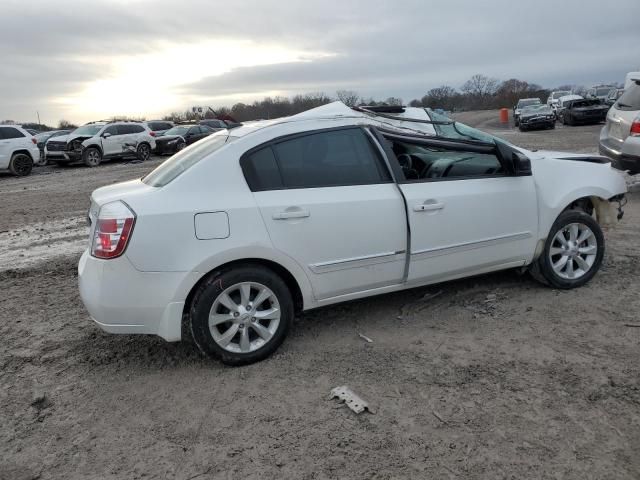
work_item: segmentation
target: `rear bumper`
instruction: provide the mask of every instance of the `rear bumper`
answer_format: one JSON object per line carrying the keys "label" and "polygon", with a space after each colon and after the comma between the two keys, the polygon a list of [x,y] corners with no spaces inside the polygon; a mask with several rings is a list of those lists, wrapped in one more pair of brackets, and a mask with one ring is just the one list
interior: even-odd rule
{"label": "rear bumper", "polygon": [[599,152],[612,160],[612,165],[616,168],[622,170],[628,170],[632,173],[640,173],[640,151],[638,155],[628,154],[621,151],[617,145],[613,145],[608,139],[601,139],[599,145]]}
{"label": "rear bumper", "polygon": [[106,332],[120,334],[155,334],[169,341],[179,341],[181,337],[181,322],[185,298],[179,299],[180,288],[189,273],[185,272],[141,272],[135,269],[126,256],[108,260],[103,260],[90,256],[88,250],[83,253],[78,266],[78,274],[80,295],[92,319]]}

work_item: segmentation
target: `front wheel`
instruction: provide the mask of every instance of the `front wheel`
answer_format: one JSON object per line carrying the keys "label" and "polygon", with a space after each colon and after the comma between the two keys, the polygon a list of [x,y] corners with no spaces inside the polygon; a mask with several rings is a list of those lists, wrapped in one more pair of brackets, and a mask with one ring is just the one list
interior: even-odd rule
{"label": "front wheel", "polygon": [[271,355],[284,340],[293,321],[294,311],[291,294],[285,282],[276,274],[270,270],[258,265],[246,265],[226,271],[216,272],[209,277],[198,290],[191,305],[191,328],[194,340],[202,352],[211,357],[220,359],[223,363],[231,365],[242,365],[257,362]]}
{"label": "front wheel", "polygon": [[101,163],[102,157],[101,151],[94,147],[91,147],[84,150],[82,157],[83,161],[87,166],[92,167],[96,167]]}
{"label": "front wheel", "polygon": [[532,273],[535,278],[556,288],[567,289],[578,287],[584,285],[596,274],[600,267],[604,256],[605,244],[603,233],[599,225],[592,216],[580,211],[564,211],[554,223],[547,238],[543,252],[532,266]]}

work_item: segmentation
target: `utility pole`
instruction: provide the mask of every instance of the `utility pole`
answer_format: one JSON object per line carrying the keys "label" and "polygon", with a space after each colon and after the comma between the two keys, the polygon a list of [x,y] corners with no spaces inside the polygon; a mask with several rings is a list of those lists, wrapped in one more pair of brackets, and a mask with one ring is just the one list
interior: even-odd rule
{"label": "utility pole", "polygon": [[41,125],[39,113],[39,111],[37,111],[38,125]]}

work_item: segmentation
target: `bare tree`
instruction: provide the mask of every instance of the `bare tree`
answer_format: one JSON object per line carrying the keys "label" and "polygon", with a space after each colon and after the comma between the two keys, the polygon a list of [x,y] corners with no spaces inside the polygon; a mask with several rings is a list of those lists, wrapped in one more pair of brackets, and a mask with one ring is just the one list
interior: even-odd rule
{"label": "bare tree", "polygon": [[481,74],[475,74],[460,88],[463,92],[476,97],[486,97],[494,94],[497,89],[499,81],[494,78],[490,78]]}
{"label": "bare tree", "polygon": [[414,99],[409,102],[409,106],[414,107],[423,107],[423,104],[421,100],[417,99]]}
{"label": "bare tree", "polygon": [[445,85],[431,89],[427,93],[422,99],[422,106],[430,108],[441,108],[447,110],[453,110],[458,94],[454,88],[446,85]]}
{"label": "bare tree", "polygon": [[356,92],[351,90],[340,90],[336,92],[336,94],[339,100],[346,105],[350,107],[356,106],[361,103],[361,99],[360,95]]}
{"label": "bare tree", "polygon": [[402,106],[403,104],[403,102],[401,98],[397,97],[389,97],[383,102],[386,104],[392,106]]}
{"label": "bare tree", "polygon": [[63,119],[59,121],[58,126],[59,129],[64,130],[74,129],[78,127],[77,126],[70,122],[66,120]]}

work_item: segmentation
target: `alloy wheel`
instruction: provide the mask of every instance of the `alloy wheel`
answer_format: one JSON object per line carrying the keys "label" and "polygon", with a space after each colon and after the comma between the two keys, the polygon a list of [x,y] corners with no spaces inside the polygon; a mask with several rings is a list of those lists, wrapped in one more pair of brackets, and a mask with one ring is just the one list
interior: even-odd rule
{"label": "alloy wheel", "polygon": [[559,230],[554,237],[549,250],[549,257],[550,263],[555,273],[560,277],[564,279],[577,279],[585,275],[591,268],[595,262],[598,250],[598,246],[596,237],[593,232],[587,225],[580,223],[571,223]]}
{"label": "alloy wheel", "polygon": [[264,285],[254,282],[243,282],[234,285],[223,291],[215,300],[211,308],[208,321],[210,332],[215,342],[223,349],[235,353],[248,353],[256,351],[269,342],[276,332],[281,319],[281,311],[279,302],[273,291]]}
{"label": "alloy wheel", "polygon": [[15,174],[21,176],[26,176],[31,172],[32,168],[32,162],[31,158],[26,155],[22,154],[18,154],[14,156],[12,163]]}
{"label": "alloy wheel", "polygon": [[99,164],[101,160],[99,151],[95,149],[91,149],[88,153],[87,151],[86,161],[87,165],[91,166],[91,167],[99,165]]}
{"label": "alloy wheel", "polygon": [[150,147],[145,144],[141,144],[138,148],[138,156],[141,160],[145,161],[146,160],[150,157]]}

